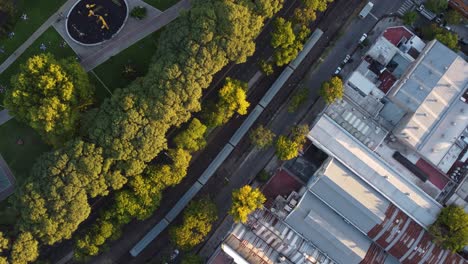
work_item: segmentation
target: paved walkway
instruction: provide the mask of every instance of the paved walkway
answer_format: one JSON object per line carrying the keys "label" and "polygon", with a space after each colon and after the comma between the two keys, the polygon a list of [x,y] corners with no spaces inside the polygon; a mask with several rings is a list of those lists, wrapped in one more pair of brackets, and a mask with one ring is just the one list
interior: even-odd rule
{"label": "paved walkway", "polygon": [[47,20],[24,42],[17,50],[0,65],[0,74],[4,71],[35,41],[40,36],[55,22],[56,22],[59,17],[59,13],[66,13],[73,5],[77,0],[69,0],[63,5]]}
{"label": "paved walkway", "polygon": [[0,111],[0,125],[4,124],[5,123],[14,117],[10,116],[7,109],[5,109]]}
{"label": "paved walkway", "polygon": [[110,41],[98,46],[90,47],[85,47],[77,44],[72,40],[70,39],[65,30],[65,23],[54,24],[54,27],[61,35],[75,52],[81,59],[81,64],[85,69],[86,71],[90,71],[110,58],[147,36],[165,26],[177,18],[182,11],[190,8],[190,0],[182,0],[173,6],[163,12],[160,11],[148,5],[144,2],[140,0],[130,0],[129,3],[130,9],[136,5],[146,6],[148,11],[148,16],[142,21],[129,17],[126,24],[118,34]]}

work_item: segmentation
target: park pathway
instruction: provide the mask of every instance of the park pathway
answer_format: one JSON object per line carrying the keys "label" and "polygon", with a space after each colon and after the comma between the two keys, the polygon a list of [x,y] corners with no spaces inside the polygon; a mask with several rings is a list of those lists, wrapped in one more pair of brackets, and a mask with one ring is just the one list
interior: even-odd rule
{"label": "park pathway", "polygon": [[81,58],[81,64],[86,71],[90,71],[113,56],[154,32],[165,26],[177,18],[182,11],[190,8],[190,0],[182,0],[177,3],[163,12],[155,16],[145,18],[141,23],[130,25],[126,25],[132,27],[130,30],[126,29],[116,36],[113,40],[106,43],[99,49]]}
{"label": "park pathway", "polygon": [[8,68],[11,64],[15,62],[17,58],[21,56],[26,49],[36,41],[38,37],[42,35],[46,30],[56,22],[60,14],[65,14],[73,5],[77,0],[68,0],[65,4],[61,6],[58,10],[43,23],[28,39],[0,65],[0,74]]}

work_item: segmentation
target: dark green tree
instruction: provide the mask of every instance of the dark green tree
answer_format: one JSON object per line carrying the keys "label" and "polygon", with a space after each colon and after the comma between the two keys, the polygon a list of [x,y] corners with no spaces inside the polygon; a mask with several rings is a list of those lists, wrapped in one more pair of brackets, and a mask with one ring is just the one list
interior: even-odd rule
{"label": "dark green tree", "polygon": [[447,13],[445,17],[446,20],[448,24],[456,25],[461,23],[461,22],[463,18],[459,12],[453,9],[450,9]]}
{"label": "dark green tree", "polygon": [[203,258],[197,255],[193,254],[188,254],[184,255],[181,261],[181,264],[203,264]]}
{"label": "dark green tree", "polygon": [[197,201],[192,201],[184,211],[183,216],[183,221],[182,225],[170,229],[170,236],[173,243],[178,247],[184,250],[189,250],[202,242],[211,230],[212,225],[217,219],[217,209],[215,204],[206,198],[205,198]]}
{"label": "dark green tree", "polygon": [[454,205],[450,205],[442,209],[436,221],[429,229],[430,233],[433,235],[435,242],[436,242],[446,249],[450,250],[453,252],[461,251],[468,243],[468,215],[463,208]]}
{"label": "dark green tree", "polygon": [[425,7],[431,11],[435,13],[439,13],[447,9],[448,5],[448,1],[446,0],[427,0],[425,4]]}
{"label": "dark green tree", "polygon": [[404,14],[403,19],[404,24],[408,25],[412,25],[416,21],[418,17],[418,13],[415,11],[409,11]]}

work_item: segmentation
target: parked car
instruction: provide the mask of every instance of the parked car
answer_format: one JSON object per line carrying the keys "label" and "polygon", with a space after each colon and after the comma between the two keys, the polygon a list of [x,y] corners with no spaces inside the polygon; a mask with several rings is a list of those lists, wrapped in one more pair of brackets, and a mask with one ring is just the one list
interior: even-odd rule
{"label": "parked car", "polygon": [[343,64],[344,64],[348,63],[351,57],[349,54],[347,55],[346,56],[344,60],[343,59]]}
{"label": "parked car", "polygon": [[359,40],[359,44],[360,44],[369,36],[365,33],[364,33]]}
{"label": "parked car", "polygon": [[334,73],[334,75],[338,75],[341,71],[343,69],[339,66],[338,66]]}

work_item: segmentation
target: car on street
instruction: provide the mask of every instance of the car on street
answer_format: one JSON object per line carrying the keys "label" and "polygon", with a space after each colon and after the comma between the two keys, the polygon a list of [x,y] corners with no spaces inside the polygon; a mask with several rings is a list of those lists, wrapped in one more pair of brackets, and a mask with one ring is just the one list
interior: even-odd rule
{"label": "car on street", "polygon": [[338,66],[334,73],[334,75],[338,75],[342,70],[343,69],[339,66]]}
{"label": "car on street", "polygon": [[347,55],[346,56],[344,60],[343,59],[343,64],[344,64],[348,63],[351,57],[349,54]]}
{"label": "car on street", "polygon": [[359,44],[363,43],[363,41],[369,36],[365,33],[364,33],[359,40]]}

